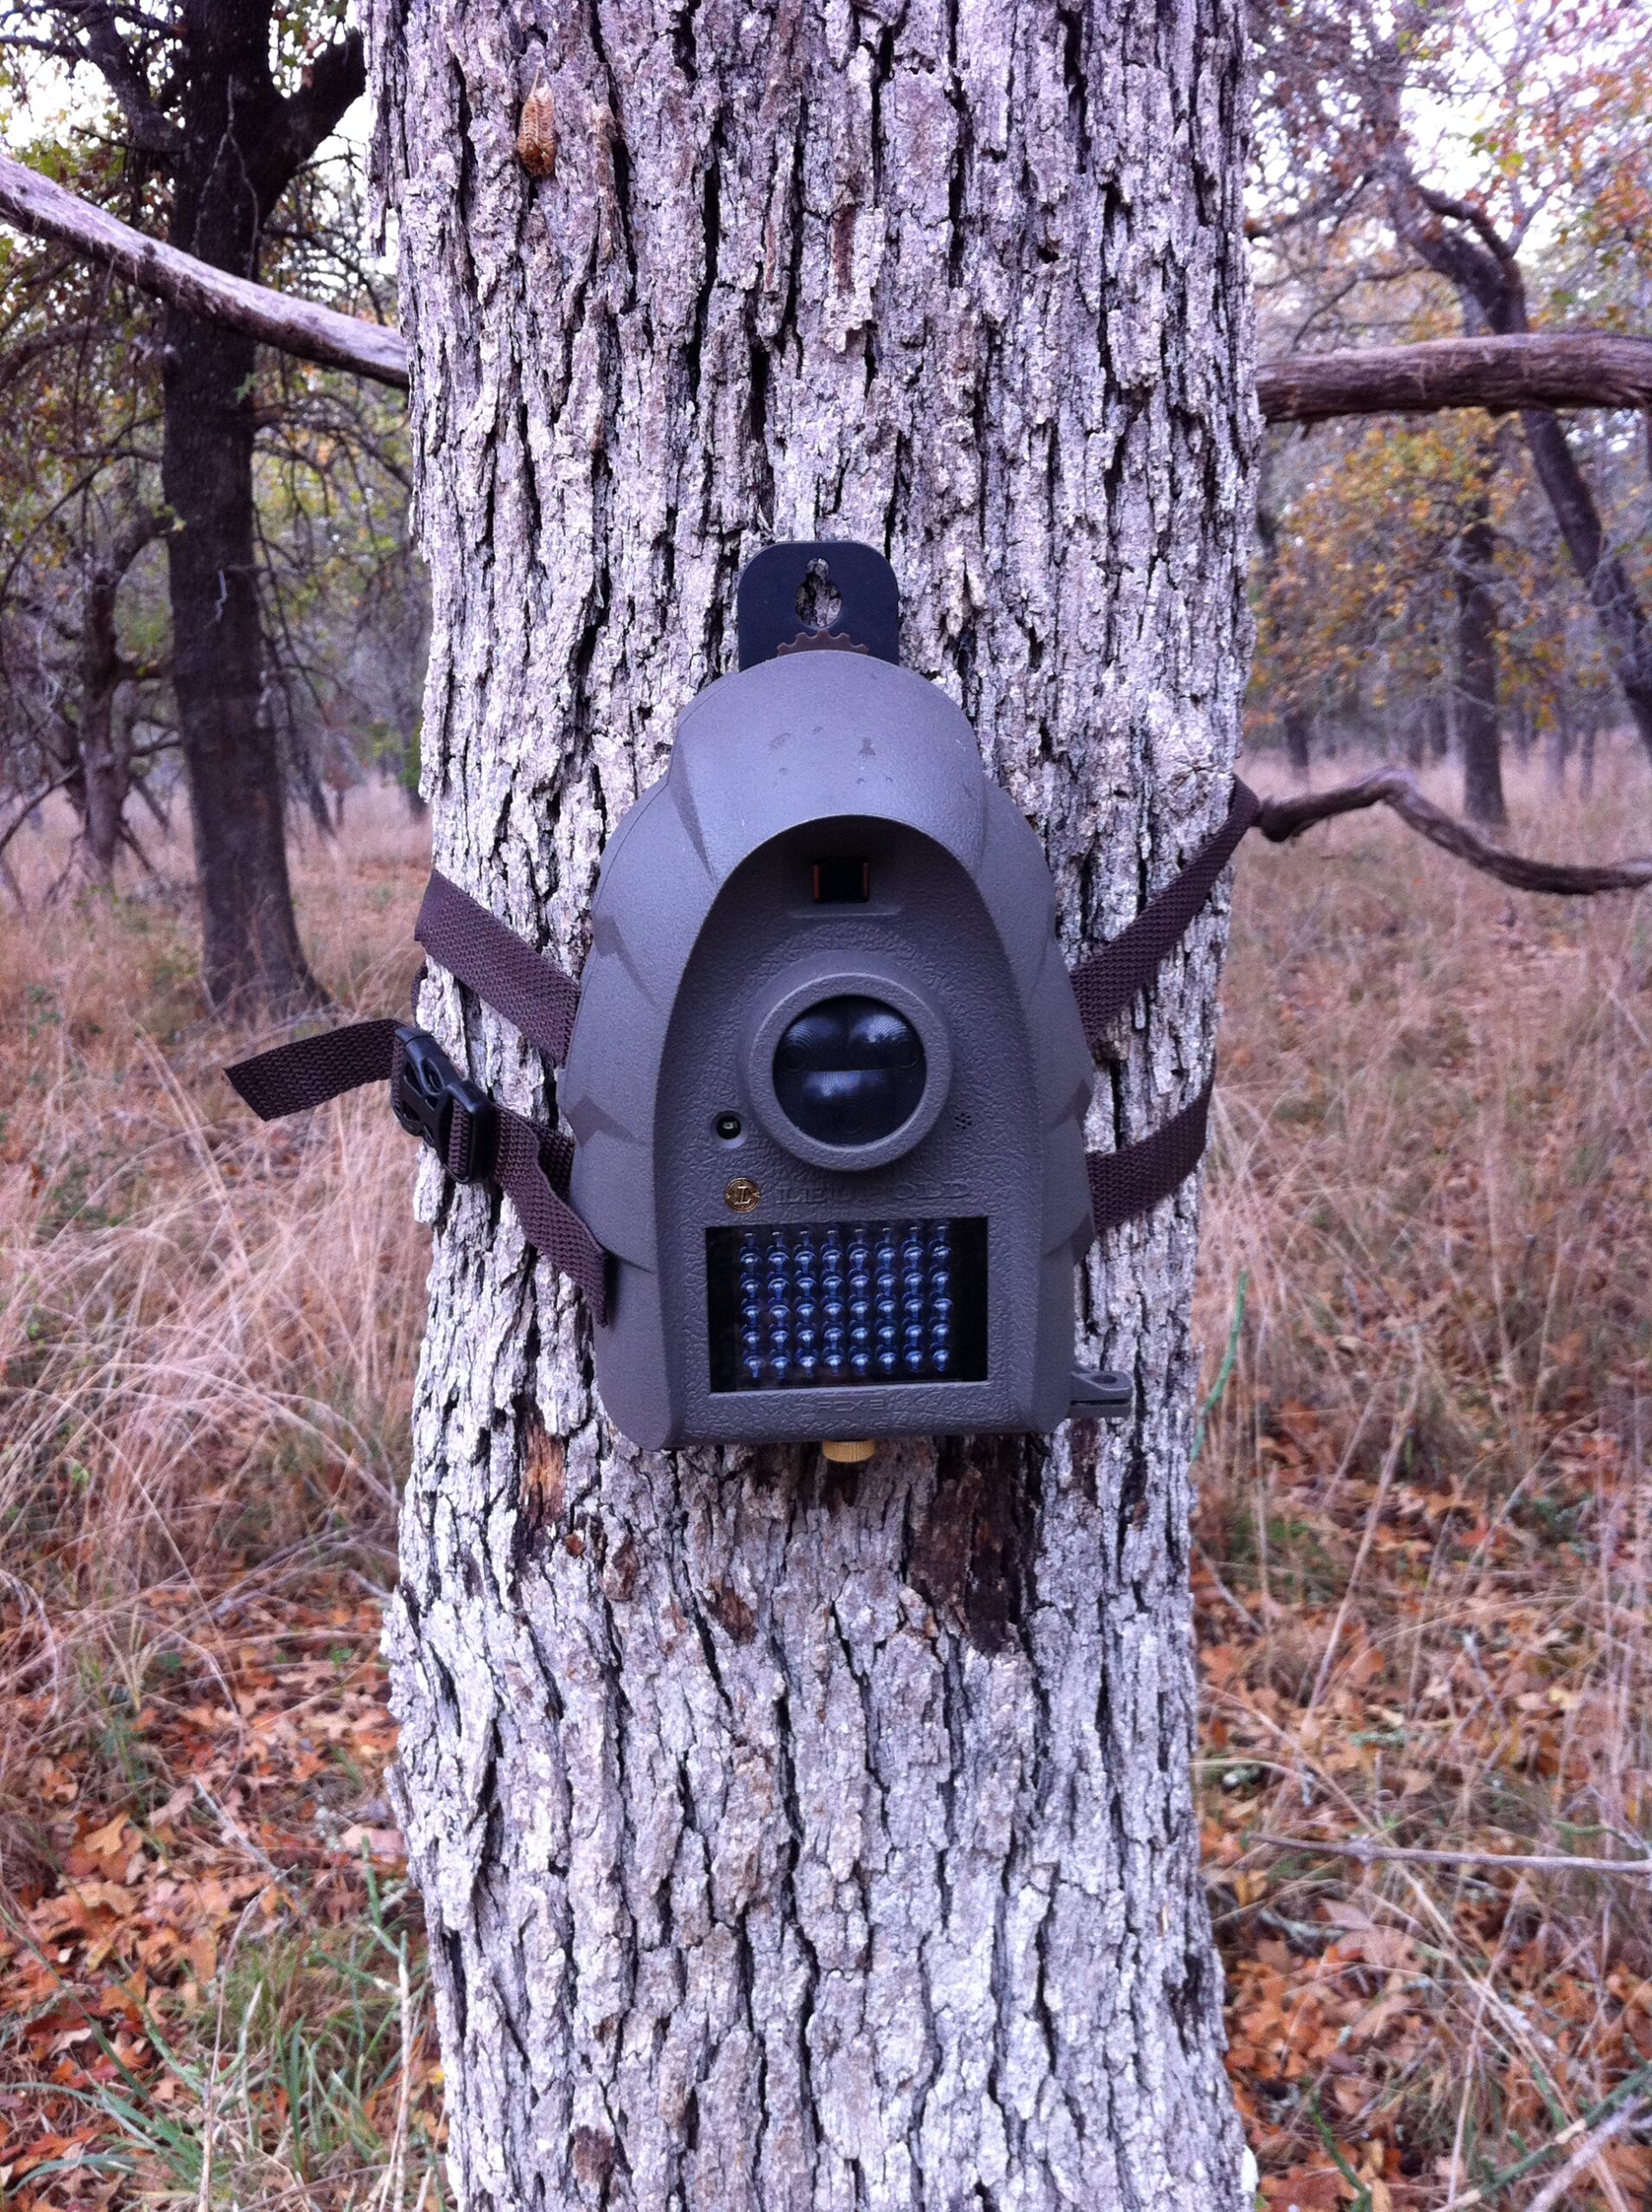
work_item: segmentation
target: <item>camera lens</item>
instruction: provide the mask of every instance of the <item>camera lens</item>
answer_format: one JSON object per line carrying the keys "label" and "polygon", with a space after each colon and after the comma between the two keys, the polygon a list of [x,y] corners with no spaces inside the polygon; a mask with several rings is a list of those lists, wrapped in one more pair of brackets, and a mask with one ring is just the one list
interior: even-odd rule
{"label": "camera lens", "polygon": [[822,1001],[791,1022],[775,1048],[772,1069],[775,1093],[783,1109],[799,1131],[823,1144],[848,1147],[874,1143],[898,1130],[915,1112],[924,1094],[927,1065],[922,1043],[914,1027],[893,1007],[870,997],[843,995]]}

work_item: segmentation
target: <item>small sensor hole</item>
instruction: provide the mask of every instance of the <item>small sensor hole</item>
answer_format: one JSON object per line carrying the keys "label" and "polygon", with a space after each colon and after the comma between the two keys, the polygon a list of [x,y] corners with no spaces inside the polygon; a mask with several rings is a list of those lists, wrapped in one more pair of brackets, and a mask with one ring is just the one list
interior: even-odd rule
{"label": "small sensor hole", "polygon": [[869,861],[864,858],[822,858],[812,862],[812,887],[815,903],[864,903],[869,899]]}
{"label": "small sensor hole", "polygon": [[731,1110],[717,1114],[714,1122],[714,1130],[718,1138],[726,1142],[732,1142],[739,1139],[742,1133],[742,1124],[740,1117]]}

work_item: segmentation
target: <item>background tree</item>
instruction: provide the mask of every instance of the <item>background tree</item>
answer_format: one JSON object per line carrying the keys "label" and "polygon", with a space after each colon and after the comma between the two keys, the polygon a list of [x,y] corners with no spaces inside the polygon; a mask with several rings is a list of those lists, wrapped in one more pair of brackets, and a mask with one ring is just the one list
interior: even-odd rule
{"label": "background tree", "polygon": [[[0,451],[0,493],[10,556],[0,580],[0,671],[12,709],[1,772],[15,801],[0,840],[47,790],[61,787],[82,807],[88,780],[79,761],[80,731],[113,724],[112,780],[93,779],[105,835],[82,836],[78,850],[89,874],[107,881],[118,844],[137,849],[122,810],[124,796],[156,791],[157,753],[175,743],[178,714],[170,678],[168,607],[153,588],[173,518],[162,486],[162,312],[105,270],[69,258],[61,247],[8,238],[0,248],[0,376],[31,423],[29,442]],[[375,766],[404,779],[416,752],[416,693],[424,629],[423,582],[406,543],[403,410],[398,399],[347,375],[264,353],[245,398],[251,424],[252,585],[260,634],[258,715],[283,799],[299,798],[330,835],[333,817],[324,785],[339,791]],[[301,173],[263,240],[267,272],[288,287],[385,311],[388,279],[365,251],[365,224],[353,155],[337,148]],[[34,160],[92,202],[154,217],[156,199],[128,150],[103,138],[78,105],[54,124],[38,99],[30,112]],[[146,645],[118,649],[111,622],[118,594]],[[97,583],[121,547],[138,563],[124,586]],[[136,749],[120,741],[137,718],[142,728]]]}
{"label": "background tree", "polygon": [[[28,436],[0,442],[0,512],[6,551],[0,567],[0,699],[4,705],[0,782],[9,802],[0,818],[0,855],[46,794],[65,791],[80,821],[72,862],[90,880],[107,884],[123,844],[142,857],[126,810],[169,741],[163,697],[167,638],[156,543],[164,529],[159,474],[159,422],[149,315],[106,276],[63,252],[0,239],[0,389],[14,420],[28,423]],[[80,183],[106,183],[108,164],[94,155]]]}
{"label": "background tree", "polygon": [[[298,941],[287,873],[280,753],[267,700],[265,647],[256,577],[253,452],[256,427],[255,344],[240,334],[172,307],[162,315],[161,480],[171,524],[167,537],[173,637],[171,677],[194,819],[206,997],[215,1007],[291,1006],[317,995]],[[271,0],[181,0],[161,11],[112,0],[77,0],[76,5],[10,7],[0,21],[13,53],[98,73],[117,105],[135,184],[162,200],[168,238],[214,267],[256,278],[269,226],[295,180],[365,85],[359,37],[339,28],[341,6],[278,11]]]}
{"label": "background tree", "polygon": [[[1466,331],[1515,336],[1544,324],[1620,327],[1629,292],[1644,315],[1644,233],[1652,200],[1652,162],[1631,103],[1652,67],[1652,31],[1643,10],[1614,0],[1581,0],[1566,9],[1532,10],[1511,0],[1417,0],[1398,10],[1311,0],[1272,0],[1257,12],[1264,100],[1260,229],[1280,291],[1312,296],[1313,310],[1298,316],[1297,342],[1317,342],[1351,314],[1369,336],[1374,301],[1407,302],[1407,272],[1422,268],[1445,282]],[[1579,437],[1549,408],[1522,408],[1520,427],[1532,467],[1599,628],[1603,650],[1644,745],[1652,754],[1652,633],[1644,617],[1644,548],[1619,532],[1597,476],[1579,462]],[[1458,575],[1471,609],[1482,556],[1465,553]],[[1484,628],[1485,607],[1465,618]]]}
{"label": "background tree", "polygon": [[[391,1647],[401,1734],[402,1814],[431,1930],[457,2182],[467,2203],[772,2208],[830,2204],[1239,2208],[1241,2145],[1219,2064],[1218,1996],[1189,1783],[1194,1701],[1187,1591],[1193,1186],[1091,1259],[1083,1303],[1086,1350],[1135,1376],[1140,1410],[1124,1429],[891,1446],[847,1484],[810,1452],[639,1453],[611,1430],[593,1395],[582,1313],[523,1247],[514,1218],[468,1192],[442,1198]],[[435,607],[424,738],[437,865],[575,968],[602,837],[665,762],[675,709],[732,663],[734,575],[772,537],[845,534],[886,547],[905,588],[905,656],[963,702],[990,767],[1040,828],[1071,954],[1115,931],[1209,834],[1228,806],[1245,653],[1250,330],[1241,230],[1245,64],[1240,10],[1218,0],[849,13],[778,5],[660,20],[632,0],[587,11],[378,0],[369,16],[384,179],[399,209],[420,525]],[[1207,914],[1109,1059],[1095,1121],[1102,1144],[1137,1138],[1194,1096],[1209,1066],[1224,919]],[[433,979],[423,1016],[513,1104],[547,1112],[550,1090],[514,1032]],[[536,83],[556,108],[556,168],[531,178],[515,150],[521,105]]]}

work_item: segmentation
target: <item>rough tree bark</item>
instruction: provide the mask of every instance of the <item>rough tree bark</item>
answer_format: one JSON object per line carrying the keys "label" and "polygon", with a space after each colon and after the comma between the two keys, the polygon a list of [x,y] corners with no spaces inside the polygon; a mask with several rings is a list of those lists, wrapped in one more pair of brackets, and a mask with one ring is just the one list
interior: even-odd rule
{"label": "rough tree bark", "polygon": [[[1117,2208],[1239,2212],[1242,2145],[1222,2073],[1219,2000],[1189,1778],[1196,1698],[1187,1578],[1195,1187],[1109,1242],[1088,1266],[1084,1351],[1136,1378],[1133,1427],[885,1448],[851,1481],[807,1451],[643,1455],[611,1431],[593,1396],[583,1313],[524,1249],[511,1212],[427,1177],[432,1298],[388,1644],[402,1736],[397,1798],[429,1920],[459,2194],[475,2208]],[[732,585],[740,563],[776,536],[858,536],[887,549],[905,589],[905,656],[965,704],[988,761],[1045,837],[1074,957],[1118,930],[1210,832],[1227,806],[1249,638],[1241,576],[1255,418],[1241,217],[1245,48],[1238,0],[930,0],[863,10],[783,0],[670,10],[640,0],[371,0],[380,175],[399,207],[420,528],[435,594],[423,753],[438,865],[574,967],[602,839],[666,760],[675,709],[733,660]],[[1226,914],[1218,900],[1122,1033],[1098,1084],[1097,1141],[1138,1138],[1193,1096],[1210,1064]],[[505,1096],[543,1114],[548,1088],[512,1032],[437,977],[423,1014]],[[537,81],[556,103],[555,174],[531,181],[513,150],[519,106]]]}

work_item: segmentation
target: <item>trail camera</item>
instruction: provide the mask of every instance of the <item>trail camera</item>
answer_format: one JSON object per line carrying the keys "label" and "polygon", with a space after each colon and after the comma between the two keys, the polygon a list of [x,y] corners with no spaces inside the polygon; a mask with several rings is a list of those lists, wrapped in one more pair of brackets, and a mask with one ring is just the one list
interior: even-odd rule
{"label": "trail camera", "polygon": [[[599,1389],[614,1422],[640,1445],[1052,1428],[1068,1414],[1073,1389],[1074,1267],[1093,1236],[1083,1133],[1094,1068],[1055,931],[1053,885],[1039,842],[1007,795],[987,779],[969,724],[939,688],[896,664],[893,575],[864,548],[774,547],[751,563],[741,583],[741,670],[710,684],[681,714],[669,772],[627,813],[604,855],[561,1103],[576,1141],[569,1199],[615,1263],[611,1320],[595,1338]],[[794,603],[810,558],[827,559],[843,604],[835,629],[801,635]]]}
{"label": "trail camera", "polygon": [[[273,1050],[228,1071],[242,1097],[268,1119],[387,1075],[397,1117],[434,1150],[454,1180],[497,1183],[539,1254],[583,1290],[594,1320],[597,1382],[609,1418],[639,1446],[821,1440],[836,1457],[863,1456],[878,1436],[1052,1429],[1069,1415],[1128,1413],[1132,1392],[1122,1377],[1073,1371],[1075,1266],[1093,1237],[1166,1198],[1198,1162],[1210,1086],[1148,1135],[1101,1155],[1083,1148],[1094,1049],[1198,914],[1259,804],[1237,784],[1226,823],[1120,935],[1069,974],[1056,941],[1054,888],[1039,843],[1007,796],[986,779],[969,725],[939,689],[899,665],[897,586],[886,562],[862,545],[793,543],[760,553],[740,580],[740,671],[713,683],[682,712],[669,771],[626,815],[604,854],[580,984],[441,873],[431,875],[416,932],[427,950],[562,1068],[561,1107],[572,1134],[536,1127],[457,1069],[435,1038],[410,1024],[371,1020]],[[829,621],[804,624],[802,590],[823,569],[840,601]]]}

